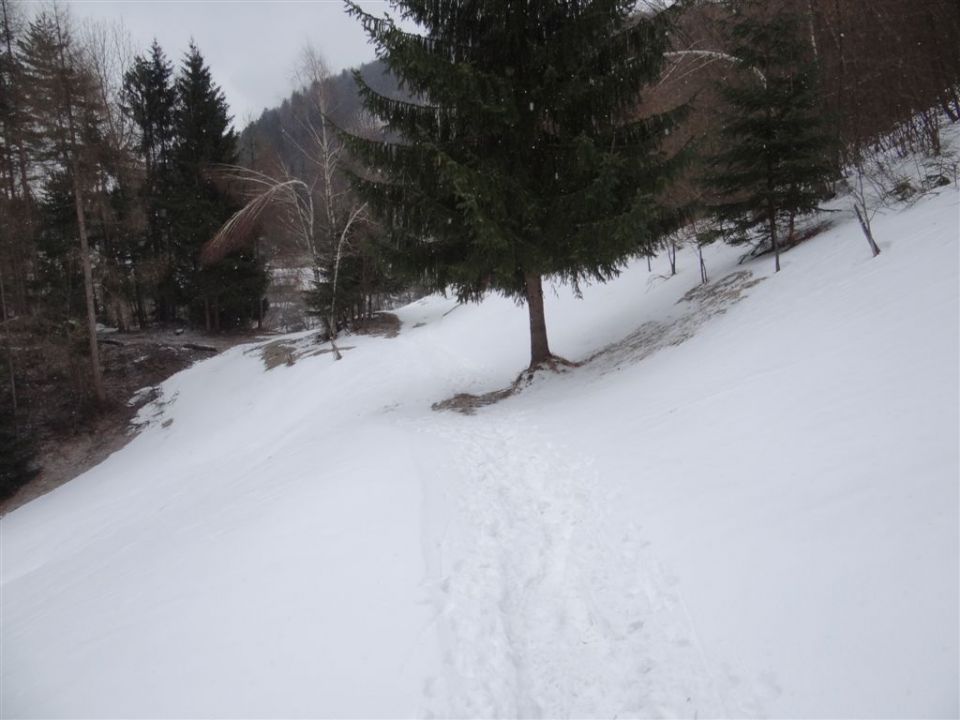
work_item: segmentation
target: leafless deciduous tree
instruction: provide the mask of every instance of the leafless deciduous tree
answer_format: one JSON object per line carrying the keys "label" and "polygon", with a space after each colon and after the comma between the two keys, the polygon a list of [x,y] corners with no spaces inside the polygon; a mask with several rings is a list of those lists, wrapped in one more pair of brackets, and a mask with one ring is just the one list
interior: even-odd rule
{"label": "leafless deciduous tree", "polygon": [[204,262],[213,262],[238,245],[248,242],[256,224],[268,211],[292,233],[311,260],[314,282],[327,282],[330,289],[328,306],[322,315],[336,359],[342,357],[337,346],[340,276],[342,261],[354,248],[353,240],[360,226],[368,222],[366,204],[357,200],[343,174],[344,149],[329,119],[331,110],[327,88],[328,72],[320,54],[311,46],[303,51],[296,78],[305,101],[295,117],[299,132],[285,131],[285,135],[301,154],[305,162],[306,171],[297,176],[281,164],[278,172],[270,174],[233,166],[225,169],[226,175],[248,189],[248,201],[220,230],[204,250]]}
{"label": "leafless deciduous tree", "polygon": [[34,42],[33,73],[31,80],[39,86],[33,94],[33,110],[51,139],[50,147],[64,167],[69,169],[80,248],[80,263],[82,268],[93,395],[99,403],[105,402],[106,396],[102,375],[96,331],[96,310],[91,252],[85,209],[92,165],[91,148],[81,136],[81,125],[89,116],[99,111],[89,59],[75,38],[71,18],[64,7],[55,4],[31,24],[38,42]]}
{"label": "leafless deciduous tree", "polygon": [[880,204],[880,197],[874,196],[876,201],[872,202],[867,185],[872,185],[875,192],[880,189],[875,183],[871,182],[862,159],[858,159],[854,166],[854,175],[851,189],[854,211],[874,257],[878,256],[881,251],[873,235],[871,222]]}

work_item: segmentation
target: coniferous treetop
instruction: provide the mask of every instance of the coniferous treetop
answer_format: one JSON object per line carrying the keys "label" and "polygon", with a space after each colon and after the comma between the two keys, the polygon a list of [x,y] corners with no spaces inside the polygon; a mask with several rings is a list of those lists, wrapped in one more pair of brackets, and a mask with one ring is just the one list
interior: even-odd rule
{"label": "coniferous treetop", "polygon": [[422,272],[436,288],[452,285],[461,296],[471,296],[489,287],[511,294],[522,293],[524,273],[557,274],[573,279],[611,277],[626,257],[656,243],[665,219],[653,200],[671,165],[658,151],[660,139],[676,119],[671,115],[636,118],[642,88],[659,77],[671,14],[632,16],[633,3],[484,0],[466,2],[402,0],[393,4],[400,17],[416,22],[424,34],[407,33],[389,18],[372,16],[352,2],[348,6],[378,47],[378,55],[417,102],[405,102],[377,94],[357,75],[360,93],[368,110],[385,122],[391,142],[348,138],[349,146],[372,171],[360,181],[361,189],[384,218],[403,259]]}
{"label": "coniferous treetop", "polygon": [[132,66],[124,76],[123,109],[134,121],[141,130],[140,147],[149,167],[166,164],[173,136],[173,112],[176,96],[172,80],[173,66],[155,39],[151,45],[149,57],[136,56]]}
{"label": "coniferous treetop", "polygon": [[225,97],[220,87],[213,82],[210,70],[196,45],[192,41],[175,82],[177,100],[174,109],[178,161],[184,165],[196,167],[214,163],[235,163],[237,135],[231,126],[232,120]]}

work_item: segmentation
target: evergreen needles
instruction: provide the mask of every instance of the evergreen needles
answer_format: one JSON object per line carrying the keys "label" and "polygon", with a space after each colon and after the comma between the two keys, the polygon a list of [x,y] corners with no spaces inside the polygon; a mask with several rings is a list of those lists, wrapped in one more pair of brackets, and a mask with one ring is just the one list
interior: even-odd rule
{"label": "evergreen needles", "polygon": [[370,170],[357,179],[361,191],[384,220],[398,257],[435,290],[451,289],[462,299],[476,298],[489,289],[526,300],[531,315],[531,368],[551,361],[543,313],[541,277],[555,275],[575,282],[586,279],[605,280],[615,275],[625,258],[655,245],[668,221],[654,199],[673,166],[657,149],[677,114],[637,118],[641,89],[660,74],[672,12],[633,17],[633,3],[490,0],[471,2],[399,0],[393,4],[401,17],[416,22],[424,34],[407,33],[390,18],[373,17],[356,4],[346,3],[378,47],[379,56],[417,102],[404,102],[375,93],[358,74],[356,78],[366,108],[386,124],[390,141],[348,137],[349,148]]}
{"label": "evergreen needles", "polygon": [[706,183],[723,197],[713,207],[719,219],[729,225],[728,242],[747,242],[751,228],[759,228],[761,245],[773,249],[777,272],[780,268],[779,252],[784,243],[778,226],[786,222],[786,244],[792,244],[795,217],[815,210],[835,169],[830,152],[836,146],[827,128],[816,92],[815,67],[809,56],[811,49],[803,42],[798,18],[784,12],[768,13],[755,2],[736,3],[732,55],[748,70],[739,81],[724,83],[719,90],[728,103],[721,125],[723,148],[714,158]]}

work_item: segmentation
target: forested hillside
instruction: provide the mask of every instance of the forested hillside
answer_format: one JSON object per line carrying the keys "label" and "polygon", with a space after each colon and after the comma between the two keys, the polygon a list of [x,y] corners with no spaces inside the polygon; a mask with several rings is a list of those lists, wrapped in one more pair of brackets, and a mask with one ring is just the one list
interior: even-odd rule
{"label": "forested hillside", "polygon": [[[259,118],[243,129],[240,138],[241,155],[246,163],[251,163],[268,149],[275,152],[281,161],[297,174],[308,172],[309,160],[300,149],[310,145],[309,129],[300,119],[305,116],[316,126],[321,121],[320,112],[310,97],[311,87],[301,87],[293,91],[279,107],[265,110]],[[345,70],[335,76],[323,71],[318,80],[324,84],[324,92],[328,95],[326,115],[337,127],[350,128],[363,113],[362,103],[352,71]],[[383,95],[407,99],[382,61],[376,61],[356,68],[364,81]]]}

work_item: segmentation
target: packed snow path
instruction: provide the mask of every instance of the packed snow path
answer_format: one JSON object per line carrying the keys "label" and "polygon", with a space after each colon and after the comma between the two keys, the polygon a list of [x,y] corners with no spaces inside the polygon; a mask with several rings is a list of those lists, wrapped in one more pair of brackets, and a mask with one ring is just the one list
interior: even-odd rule
{"label": "packed snow path", "polygon": [[634,526],[611,535],[606,530],[603,492],[592,460],[566,452],[537,431],[535,418],[519,414],[508,418],[447,418],[422,424],[424,432],[441,434],[456,462],[440,480],[456,501],[441,532],[427,532],[434,601],[439,610],[440,637],[446,674],[427,687],[437,698],[431,709],[435,715],[462,717],[513,717],[720,716],[725,714],[677,589],[664,576]]}

